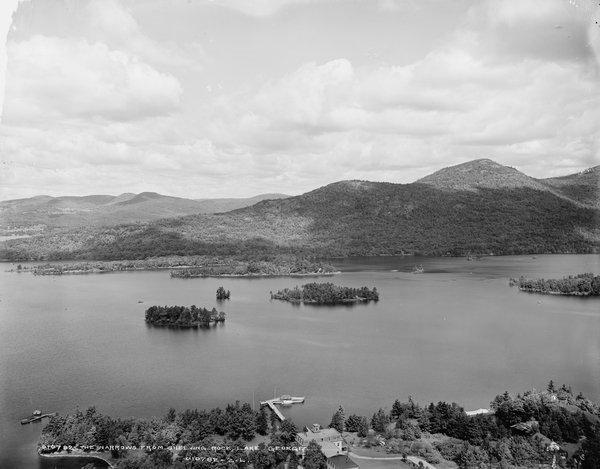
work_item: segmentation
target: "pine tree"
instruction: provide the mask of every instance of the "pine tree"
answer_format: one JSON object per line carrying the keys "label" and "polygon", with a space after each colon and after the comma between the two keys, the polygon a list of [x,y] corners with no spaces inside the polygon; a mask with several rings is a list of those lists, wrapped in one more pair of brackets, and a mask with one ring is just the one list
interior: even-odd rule
{"label": "pine tree", "polygon": [[340,405],[337,411],[333,415],[329,427],[335,429],[341,433],[345,430],[345,415],[343,407]]}
{"label": "pine tree", "polygon": [[256,428],[257,432],[261,435],[266,435],[268,431],[268,421],[266,413],[266,412],[263,406],[261,408],[256,418]]}
{"label": "pine tree", "polygon": [[310,441],[307,447],[302,464],[305,469],[325,469],[327,466],[326,459],[325,455],[321,451],[320,445],[314,441]]}

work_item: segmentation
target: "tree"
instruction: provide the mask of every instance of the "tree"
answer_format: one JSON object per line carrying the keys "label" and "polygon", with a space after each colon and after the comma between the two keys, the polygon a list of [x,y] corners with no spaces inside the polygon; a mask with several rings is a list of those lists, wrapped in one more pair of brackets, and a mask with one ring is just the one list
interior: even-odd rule
{"label": "tree", "polygon": [[358,415],[354,414],[351,414],[347,419],[345,424],[346,430],[346,431],[351,432],[358,432],[362,417]]}
{"label": "tree", "polygon": [[264,407],[261,407],[261,408],[256,418],[256,431],[261,435],[266,435],[268,431],[268,421],[266,413]]}
{"label": "tree", "polygon": [[326,457],[322,452],[320,447],[313,439],[308,445],[304,456],[303,465],[304,469],[325,469],[327,466]]}
{"label": "tree", "polygon": [[582,469],[596,469],[600,467],[600,424],[596,423],[589,432],[587,432],[586,437],[582,444],[582,450],[585,459],[583,460]]}
{"label": "tree", "polygon": [[164,420],[169,423],[171,423],[175,421],[176,415],[176,411],[175,409],[171,407],[168,411],[166,415]]}
{"label": "tree", "polygon": [[271,431],[274,432],[275,432],[278,426],[279,421],[277,416],[274,412],[270,412],[269,419],[269,420],[271,427]]}
{"label": "tree", "polygon": [[553,380],[550,380],[547,387],[547,391],[552,394],[556,393],[555,384],[554,386]]}
{"label": "tree", "polygon": [[288,445],[294,442],[296,438],[297,432],[297,428],[295,424],[290,420],[286,419],[281,423],[280,430],[281,433],[280,436],[281,439],[284,444]]}
{"label": "tree", "polygon": [[371,420],[371,426],[376,432],[381,433],[385,433],[387,425],[389,421],[388,417],[385,412],[381,407],[373,416]]}
{"label": "tree", "polygon": [[345,430],[345,415],[343,407],[340,405],[337,411],[333,415],[329,427],[335,429],[341,433]]}
{"label": "tree", "polygon": [[360,417],[360,421],[358,427],[357,434],[358,436],[363,438],[367,436],[369,431],[369,425],[366,417],[362,416],[364,417]]}
{"label": "tree", "polygon": [[271,467],[276,463],[274,454],[270,451],[268,449],[264,443],[260,443],[257,450],[251,452],[249,458],[253,465],[255,469],[266,469]]}

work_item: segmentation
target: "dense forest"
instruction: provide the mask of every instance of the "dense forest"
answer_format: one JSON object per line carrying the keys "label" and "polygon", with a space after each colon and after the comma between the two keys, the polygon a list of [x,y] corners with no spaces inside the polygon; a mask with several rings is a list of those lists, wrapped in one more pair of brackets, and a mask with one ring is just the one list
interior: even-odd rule
{"label": "dense forest", "polygon": [[518,279],[510,279],[510,286],[517,286],[520,290],[533,293],[552,294],[580,296],[600,296],[600,275],[595,275],[592,273],[586,273],[565,277],[561,279],[530,279],[522,276]]}
{"label": "dense forest", "polygon": [[600,469],[600,405],[585,398],[581,393],[574,397],[570,388],[564,385],[557,389],[551,380],[546,391],[528,391],[522,394],[512,395],[507,392],[495,397],[490,406],[491,413],[469,416],[457,403],[437,402],[422,407],[411,398],[406,401],[395,400],[389,412],[381,408],[370,418],[353,414],[347,417],[342,407],[334,413],[330,425],[340,431],[355,432],[364,439],[366,446],[378,445],[385,441],[386,452],[393,454],[416,455],[433,464],[438,464],[445,460],[454,462],[461,468],[494,468],[505,469],[518,467],[537,468],[539,464],[547,464],[553,459],[547,448],[553,440],[558,444],[557,460],[560,467],[591,469]]}
{"label": "dense forest", "polygon": [[[354,414],[347,417],[342,406],[333,414],[330,425],[358,445],[368,447],[385,443],[385,451],[391,454],[418,456],[433,464],[452,461],[460,468],[488,468],[497,469],[547,467],[555,455],[560,468],[596,469],[600,468],[600,405],[585,398],[580,392],[576,397],[568,386],[556,388],[551,380],[546,391],[531,390],[515,396],[506,392],[495,397],[490,405],[491,413],[470,416],[456,403],[440,402],[422,406],[409,397],[407,401],[396,400],[388,411],[381,408],[369,418]],[[296,426],[289,420],[279,423],[263,410],[253,411],[250,405],[237,402],[223,409],[177,411],[170,409],[164,418],[142,419],[116,419],[100,414],[94,407],[70,415],[53,417],[43,430],[38,447],[41,453],[78,450],[111,452],[119,469],[160,468],[244,468],[252,464],[255,469],[274,468],[286,460],[292,469],[300,462],[306,469],[324,469],[325,459],[317,445],[311,444],[301,462],[295,446]],[[552,441],[559,446],[554,454],[549,451]],[[261,440],[260,446],[251,444],[255,437]]]}
{"label": "dense forest", "polygon": [[[591,171],[588,178],[565,178],[561,181],[544,182],[489,162],[474,161],[467,179],[464,171],[451,168],[444,172],[441,187],[439,178],[410,184],[399,184],[344,180],[301,195],[284,199],[263,201],[252,206],[220,214],[186,216],[149,222],[105,227],[83,227],[56,230],[39,236],[5,241],[0,245],[0,257],[9,260],[38,260],[81,259],[105,260],[138,259],[175,255],[261,256],[268,253],[297,254],[326,257],[336,256],[414,254],[462,256],[468,254],[577,253],[599,252],[600,208],[588,200],[597,192],[598,170]],[[572,198],[569,188],[575,184],[579,195],[582,184],[590,190],[586,196]]]}
{"label": "dense forest", "polygon": [[194,305],[190,307],[180,306],[152,306],[147,309],[145,315],[146,322],[155,326],[182,327],[207,327],[214,323],[225,322],[225,312],[218,312],[214,307],[211,311],[203,307],[199,308]]}
{"label": "dense forest", "polygon": [[232,276],[245,276],[249,277],[262,276],[282,276],[325,275],[335,273],[334,267],[326,263],[310,259],[303,256],[281,255],[272,255],[248,260],[232,258],[221,258],[213,262],[207,263],[201,266],[175,269],[171,271],[171,278],[186,278]]}
{"label": "dense forest", "polygon": [[291,302],[329,305],[359,302],[379,301],[379,294],[375,286],[372,290],[365,286],[360,288],[354,288],[335,285],[331,283],[318,283],[314,282],[305,284],[300,287],[297,286],[292,289],[286,288],[275,293],[271,293],[271,299],[281,300]]}
{"label": "dense forest", "polygon": [[30,271],[35,275],[52,275],[98,273],[104,273],[118,271],[147,270],[170,270],[173,278],[186,278],[220,276],[280,276],[325,275],[336,273],[333,266],[309,256],[303,255],[272,253],[240,254],[226,256],[204,255],[153,257],[137,260],[91,261],[56,261],[42,264],[26,265],[19,264],[17,271]]}
{"label": "dense forest", "polygon": [[[293,446],[298,428],[289,419],[279,424],[271,421],[264,408],[254,412],[249,404],[228,404],[224,409],[216,408],[208,411],[195,409],[178,412],[172,407],[163,418],[141,419],[132,418],[114,419],[100,413],[93,407],[67,415],[53,417],[42,431],[38,446],[40,452],[44,454],[69,451],[98,451],[110,454],[119,469],[184,468],[205,469],[246,468],[250,462],[258,469],[272,467],[283,461],[297,462],[298,458],[295,452],[284,448]],[[261,439],[269,444],[262,443],[251,451],[246,450],[248,443],[258,435],[264,436],[270,437]]]}

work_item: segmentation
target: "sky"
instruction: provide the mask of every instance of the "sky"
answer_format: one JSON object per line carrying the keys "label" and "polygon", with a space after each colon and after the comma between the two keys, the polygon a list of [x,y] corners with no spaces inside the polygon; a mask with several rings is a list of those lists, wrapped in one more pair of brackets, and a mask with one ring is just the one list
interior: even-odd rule
{"label": "sky", "polygon": [[490,158],[538,178],[568,174],[600,164],[600,5],[590,0],[3,0],[0,11],[0,200],[41,195],[80,195],[151,191],[190,198],[245,197],[268,192],[298,194],[338,180],[355,179],[408,183],[443,167],[478,158]]}

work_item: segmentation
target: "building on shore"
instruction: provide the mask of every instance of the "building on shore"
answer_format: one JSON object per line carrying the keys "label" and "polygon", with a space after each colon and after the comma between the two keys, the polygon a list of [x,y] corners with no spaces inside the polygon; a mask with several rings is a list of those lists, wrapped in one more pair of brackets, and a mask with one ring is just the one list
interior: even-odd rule
{"label": "building on shore", "polygon": [[352,460],[347,456],[348,448],[341,435],[335,428],[327,428],[323,429],[319,424],[314,424],[309,427],[305,427],[305,431],[297,433],[296,441],[300,446],[305,447],[313,440],[320,446],[322,452],[327,459],[327,463],[328,469],[350,469],[360,467]]}

